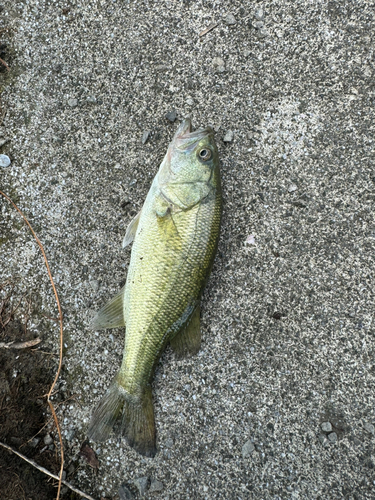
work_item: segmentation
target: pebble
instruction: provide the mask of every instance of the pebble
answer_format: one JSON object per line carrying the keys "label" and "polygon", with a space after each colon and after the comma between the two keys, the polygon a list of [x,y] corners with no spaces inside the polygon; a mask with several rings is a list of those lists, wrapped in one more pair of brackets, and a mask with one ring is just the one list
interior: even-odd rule
{"label": "pebble", "polygon": [[186,104],[190,105],[188,106],[193,106],[194,104],[194,100],[191,98],[187,98],[186,100]]}
{"label": "pebble", "polygon": [[373,424],[369,423],[365,423],[364,425],[364,429],[368,432],[374,435],[375,433],[375,428]]}
{"label": "pebble", "polygon": [[332,442],[333,443],[337,441],[337,434],[334,432],[330,432],[332,433],[328,434],[328,440]]}
{"label": "pebble", "polygon": [[176,120],[177,116],[177,112],[174,110],[167,112],[165,116],[167,119],[168,120],[172,123]]}
{"label": "pebble", "polygon": [[226,24],[231,26],[236,24],[236,20],[233,14],[229,13],[224,17],[224,21]]}
{"label": "pebble", "polygon": [[48,433],[44,438],[43,440],[45,445],[49,445],[53,443],[53,439],[52,438]]}
{"label": "pebble", "polygon": [[142,496],[143,496],[146,491],[148,482],[148,477],[146,476],[142,477],[141,477],[134,480],[134,484],[138,490],[141,497]]}
{"label": "pebble", "polygon": [[242,457],[245,458],[251,455],[251,454],[255,449],[255,448],[254,444],[249,440],[243,445],[242,450]]}
{"label": "pebble", "polygon": [[215,71],[221,73],[225,71],[225,64],[223,59],[219,57],[216,57],[212,59],[212,65]]}
{"label": "pebble", "polygon": [[297,188],[296,184],[291,184],[288,188],[288,192],[293,192],[297,190]]}
{"label": "pebble", "polygon": [[97,292],[98,291],[100,286],[100,282],[97,280],[92,280],[91,279],[90,284],[94,292]]}
{"label": "pebble", "polygon": [[318,438],[321,444],[323,444],[327,441],[326,436],[325,434],[319,434]]}
{"label": "pebble", "polygon": [[0,155],[0,167],[7,167],[11,164],[11,160],[10,159],[7,155],[1,154]]}
{"label": "pebble", "polygon": [[78,106],[78,100],[74,98],[69,98],[67,102],[69,106],[73,108]]}
{"label": "pebble", "polygon": [[249,245],[253,245],[257,244],[255,242],[255,236],[252,234],[251,234],[246,238],[245,243]]}
{"label": "pebble", "polygon": [[321,430],[322,428],[323,432],[331,432],[332,430],[332,426],[330,422],[323,422],[321,425]]}
{"label": "pebble", "polygon": [[150,493],[154,492],[158,492],[163,490],[164,486],[163,483],[155,479],[151,479],[151,484],[149,490]]}
{"label": "pebble", "polygon": [[88,103],[92,104],[96,104],[97,101],[95,96],[91,95],[89,95],[86,100],[87,100]]}
{"label": "pebble", "polygon": [[255,11],[255,18],[260,21],[263,20],[264,16],[264,12],[262,8],[260,8]]}
{"label": "pebble", "polygon": [[145,130],[142,135],[142,137],[141,141],[143,145],[147,142],[150,136],[151,132],[150,130]]}
{"label": "pebble", "polygon": [[234,135],[233,131],[231,130],[227,130],[223,138],[223,141],[227,143],[229,143],[233,141]]}
{"label": "pebble", "polygon": [[127,487],[126,485],[121,485],[118,491],[118,492],[120,499],[121,500],[133,500],[134,497],[132,493]]}
{"label": "pebble", "polygon": [[257,30],[256,35],[257,33],[258,38],[263,38],[267,37],[269,33],[268,32],[266,28],[262,27],[261,28]]}
{"label": "pebble", "polygon": [[9,142],[10,139],[6,138],[2,138],[1,136],[0,141],[0,147],[4,146],[7,142]]}
{"label": "pebble", "polygon": [[168,448],[172,448],[174,444],[173,440],[172,438],[168,438],[165,442],[165,447]]}
{"label": "pebble", "polygon": [[37,437],[33,438],[30,442],[30,446],[34,448],[36,448],[38,445],[40,441],[40,438],[35,438]]}

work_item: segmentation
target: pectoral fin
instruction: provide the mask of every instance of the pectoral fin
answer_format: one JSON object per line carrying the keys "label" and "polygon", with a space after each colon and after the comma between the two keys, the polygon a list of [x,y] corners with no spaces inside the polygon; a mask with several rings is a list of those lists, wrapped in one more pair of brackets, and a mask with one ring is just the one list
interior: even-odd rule
{"label": "pectoral fin", "polygon": [[123,302],[124,286],[117,295],[115,295],[105,306],[101,308],[91,322],[90,327],[95,330],[121,327],[125,326],[123,315]]}
{"label": "pectoral fin", "polygon": [[171,339],[170,344],[172,348],[175,352],[178,357],[183,357],[187,356],[194,355],[199,351],[201,343],[200,318],[200,304],[195,309],[186,325]]}
{"label": "pectoral fin", "polygon": [[124,248],[133,242],[138,226],[139,221],[141,213],[141,211],[139,211],[137,215],[133,218],[128,227],[124,238],[123,240],[122,247]]}

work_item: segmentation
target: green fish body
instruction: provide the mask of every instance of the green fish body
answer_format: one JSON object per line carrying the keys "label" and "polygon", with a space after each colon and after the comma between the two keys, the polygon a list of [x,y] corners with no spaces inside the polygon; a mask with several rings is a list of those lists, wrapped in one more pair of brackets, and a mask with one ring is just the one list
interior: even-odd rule
{"label": "green fish body", "polygon": [[93,322],[94,329],[126,326],[125,343],[122,365],[115,379],[93,414],[88,434],[91,439],[99,441],[107,438],[122,409],[122,431],[131,446],[145,456],[154,456],[156,451],[155,440],[155,428],[151,386],[154,368],[167,343],[181,356],[197,353],[200,346],[200,299],[215,256],[219,234],[222,204],[218,155],[212,129],[198,129],[192,133],[190,119],[182,122],[169,147],[140,212],[130,224],[124,239],[123,246],[133,243],[126,284],[123,290],[99,311]]}

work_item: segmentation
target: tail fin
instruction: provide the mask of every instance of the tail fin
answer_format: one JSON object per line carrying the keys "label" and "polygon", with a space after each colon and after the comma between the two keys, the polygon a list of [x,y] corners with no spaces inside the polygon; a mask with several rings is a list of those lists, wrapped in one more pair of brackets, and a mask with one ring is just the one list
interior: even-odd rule
{"label": "tail fin", "polygon": [[116,378],[113,382],[95,410],[90,423],[88,433],[88,437],[95,441],[103,441],[107,439],[123,407],[121,431],[125,436],[129,444],[139,453],[148,457],[152,457],[156,455],[154,412],[153,408],[151,387],[147,387],[140,398],[135,399],[124,390]]}

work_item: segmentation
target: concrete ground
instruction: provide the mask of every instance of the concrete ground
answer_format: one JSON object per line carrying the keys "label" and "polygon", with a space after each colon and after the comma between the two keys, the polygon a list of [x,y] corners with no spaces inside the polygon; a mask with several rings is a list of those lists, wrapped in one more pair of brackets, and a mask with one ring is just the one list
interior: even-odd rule
{"label": "concrete ground", "polygon": [[[0,73],[2,109],[6,111],[0,136],[11,139],[0,150],[12,159],[10,167],[0,169],[0,186],[24,211],[43,242],[59,292],[65,319],[64,363],[58,398],[74,397],[58,406],[65,446],[67,479],[96,498],[227,499],[375,499],[374,220],[374,10],[372,2],[291,0],[257,2],[188,0],[2,0],[0,26],[13,28],[1,36],[8,41],[11,74]],[[177,361],[169,348],[161,358],[154,381],[158,455],[153,459],[144,459],[115,437],[102,444],[91,443],[101,463],[96,473],[79,455],[93,408],[118,368],[122,358],[123,330],[93,332],[87,327],[92,316],[124,283],[130,252],[120,247],[128,223],[141,206],[178,122],[189,114],[195,126],[214,126],[221,159],[224,211],[218,255],[202,302],[202,349],[196,357]],[[0,279],[21,275],[23,289],[31,291],[39,312],[30,325],[43,339],[42,349],[58,351],[58,327],[43,316],[57,314],[40,251],[15,213],[1,200]],[[201,34],[212,23],[217,24],[211,31]]]}

